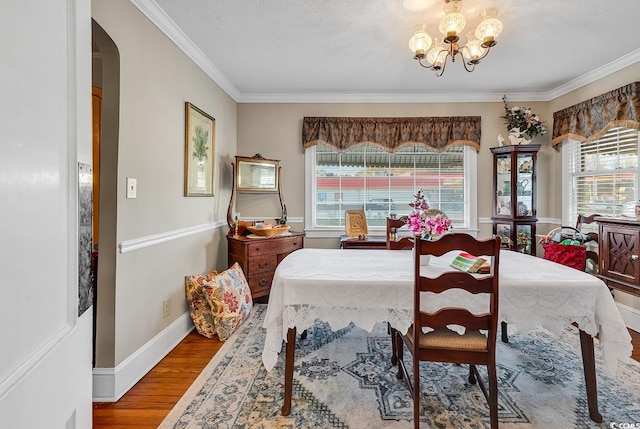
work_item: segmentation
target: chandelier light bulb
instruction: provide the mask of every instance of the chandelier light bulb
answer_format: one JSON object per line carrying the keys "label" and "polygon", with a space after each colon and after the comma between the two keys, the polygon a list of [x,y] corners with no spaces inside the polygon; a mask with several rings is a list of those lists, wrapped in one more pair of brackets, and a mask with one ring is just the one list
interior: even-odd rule
{"label": "chandelier light bulb", "polygon": [[446,13],[445,17],[440,21],[439,28],[440,32],[445,36],[445,40],[451,43],[458,40],[458,36],[462,31],[466,24],[466,19],[460,12],[462,8],[462,1],[453,0],[445,4],[444,9]]}
{"label": "chandelier light bulb", "polygon": [[501,21],[496,18],[498,12],[498,8],[490,8],[482,11],[480,15],[482,20],[476,29],[475,32],[476,37],[483,42],[483,47],[490,47],[496,44],[495,40],[502,31],[503,27]]}
{"label": "chandelier light bulb", "polygon": [[427,61],[435,67],[439,67],[443,64],[446,59],[447,54],[447,50],[443,47],[442,41],[437,38],[435,40],[434,46],[428,51],[427,56]]}
{"label": "chandelier light bulb", "polygon": [[418,57],[424,57],[425,53],[428,51],[432,44],[432,40],[426,31],[426,24],[423,24],[420,29],[417,30],[411,38],[409,42],[409,47],[412,52]]}
{"label": "chandelier light bulb", "polygon": [[470,64],[478,63],[481,58],[485,55],[486,49],[482,46],[482,42],[474,37],[473,37],[461,50],[464,57]]}

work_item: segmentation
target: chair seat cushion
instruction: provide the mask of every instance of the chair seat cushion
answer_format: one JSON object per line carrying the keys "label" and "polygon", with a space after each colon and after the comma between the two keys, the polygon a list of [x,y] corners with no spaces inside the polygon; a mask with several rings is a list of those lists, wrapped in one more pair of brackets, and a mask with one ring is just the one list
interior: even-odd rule
{"label": "chair seat cushion", "polygon": [[[466,330],[465,333],[461,335],[447,328],[443,328],[426,333],[420,332],[419,346],[424,347],[444,349],[486,350],[487,348],[487,337],[483,334],[477,331]],[[407,336],[413,341],[413,328],[410,328]]]}

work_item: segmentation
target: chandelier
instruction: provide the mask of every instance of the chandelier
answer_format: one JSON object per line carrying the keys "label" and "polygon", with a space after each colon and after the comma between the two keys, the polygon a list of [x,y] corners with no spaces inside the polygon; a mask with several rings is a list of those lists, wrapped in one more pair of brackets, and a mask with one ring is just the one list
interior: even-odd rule
{"label": "chandelier", "polygon": [[431,36],[427,32],[427,24],[421,24],[409,41],[409,47],[414,54],[414,58],[423,67],[434,71],[439,78],[444,73],[448,59],[455,63],[457,55],[462,56],[462,62],[466,72],[472,72],[480,61],[487,56],[491,48],[496,45],[496,38],[501,32],[503,27],[501,22],[496,17],[498,12],[498,8],[490,8],[482,10],[480,14],[481,20],[475,30],[467,33],[467,41],[463,46],[460,42],[460,35],[466,26],[466,19],[460,12],[463,6],[461,0],[445,0],[444,10],[446,14],[439,24],[439,29],[444,38],[434,38],[433,44]]}

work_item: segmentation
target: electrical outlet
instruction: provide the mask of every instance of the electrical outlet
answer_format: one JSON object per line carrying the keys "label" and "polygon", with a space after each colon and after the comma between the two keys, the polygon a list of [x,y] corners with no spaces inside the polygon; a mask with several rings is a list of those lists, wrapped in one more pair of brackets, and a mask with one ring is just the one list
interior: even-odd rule
{"label": "electrical outlet", "polygon": [[170,298],[167,298],[163,300],[163,318],[165,318],[169,316],[170,314]]}

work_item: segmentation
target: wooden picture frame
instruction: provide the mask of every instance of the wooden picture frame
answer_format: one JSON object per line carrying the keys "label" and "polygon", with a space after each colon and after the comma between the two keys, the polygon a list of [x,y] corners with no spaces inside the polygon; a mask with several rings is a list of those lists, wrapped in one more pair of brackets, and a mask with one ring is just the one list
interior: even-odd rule
{"label": "wooden picture frame", "polygon": [[184,196],[214,196],[213,188],[214,182],[215,150],[215,119],[189,102],[185,102],[185,168],[184,191]]}

